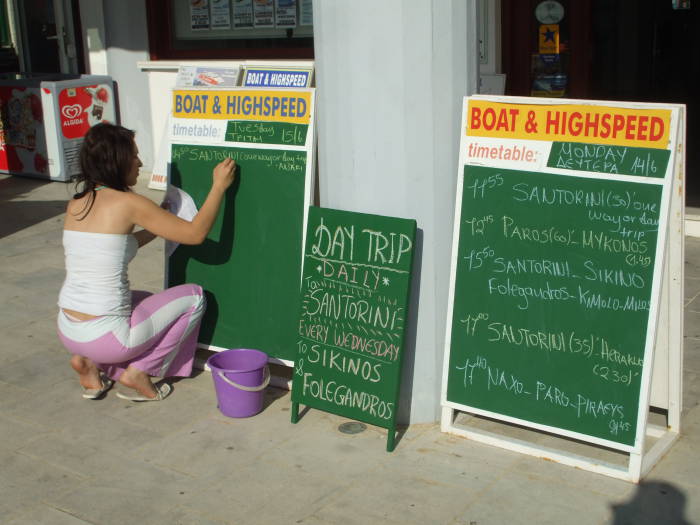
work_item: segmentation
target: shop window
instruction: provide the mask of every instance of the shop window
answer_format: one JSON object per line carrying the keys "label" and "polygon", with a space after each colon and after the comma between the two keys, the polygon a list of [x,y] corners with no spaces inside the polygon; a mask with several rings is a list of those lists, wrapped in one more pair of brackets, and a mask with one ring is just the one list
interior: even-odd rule
{"label": "shop window", "polygon": [[147,9],[150,52],[152,60],[185,59],[313,58],[312,0],[147,0]]}

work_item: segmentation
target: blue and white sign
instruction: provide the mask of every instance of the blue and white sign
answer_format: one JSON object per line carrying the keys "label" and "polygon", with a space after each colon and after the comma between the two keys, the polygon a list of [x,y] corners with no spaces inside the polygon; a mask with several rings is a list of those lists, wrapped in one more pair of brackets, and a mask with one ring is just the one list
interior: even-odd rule
{"label": "blue and white sign", "polygon": [[246,68],[243,83],[243,87],[272,87],[299,88],[310,87],[312,69],[279,69],[257,68]]}

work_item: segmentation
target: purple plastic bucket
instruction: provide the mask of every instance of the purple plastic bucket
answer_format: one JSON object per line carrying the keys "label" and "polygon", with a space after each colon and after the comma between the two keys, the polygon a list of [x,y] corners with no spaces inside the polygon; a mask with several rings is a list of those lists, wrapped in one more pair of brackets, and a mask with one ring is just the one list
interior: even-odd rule
{"label": "purple plastic bucket", "polygon": [[240,418],[253,416],[262,410],[265,389],[269,383],[270,378],[266,353],[253,349],[232,349],[217,353],[209,358],[207,363],[211,370],[217,396],[218,407],[222,414],[229,417]]}

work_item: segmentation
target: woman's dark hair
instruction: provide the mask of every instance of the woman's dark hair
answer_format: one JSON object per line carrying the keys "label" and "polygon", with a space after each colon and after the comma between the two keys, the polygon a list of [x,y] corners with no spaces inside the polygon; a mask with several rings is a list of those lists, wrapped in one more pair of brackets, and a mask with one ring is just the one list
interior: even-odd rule
{"label": "woman's dark hair", "polygon": [[120,191],[128,191],[127,177],[131,169],[134,157],[134,132],[121,126],[107,123],[101,123],[92,127],[85,136],[80,153],[80,164],[81,172],[74,179],[76,186],[76,193],[73,198],[81,198],[89,193],[91,196],[86,204],[81,220],[90,213],[94,200],[97,186],[103,186]]}

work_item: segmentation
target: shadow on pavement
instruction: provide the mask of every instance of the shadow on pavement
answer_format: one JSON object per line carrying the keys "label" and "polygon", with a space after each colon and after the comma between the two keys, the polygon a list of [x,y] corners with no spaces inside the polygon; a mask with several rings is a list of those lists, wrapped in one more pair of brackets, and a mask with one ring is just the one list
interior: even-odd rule
{"label": "shadow on pavement", "polygon": [[0,238],[10,235],[48,219],[58,216],[64,212],[68,195],[65,200],[15,200],[42,186],[53,183],[49,181],[17,177],[0,178]]}
{"label": "shadow on pavement", "polygon": [[632,499],[622,504],[612,506],[614,517],[611,525],[656,525],[660,524],[677,525],[692,525],[685,517],[686,497],[683,492],[670,483],[652,480],[640,482]]}

